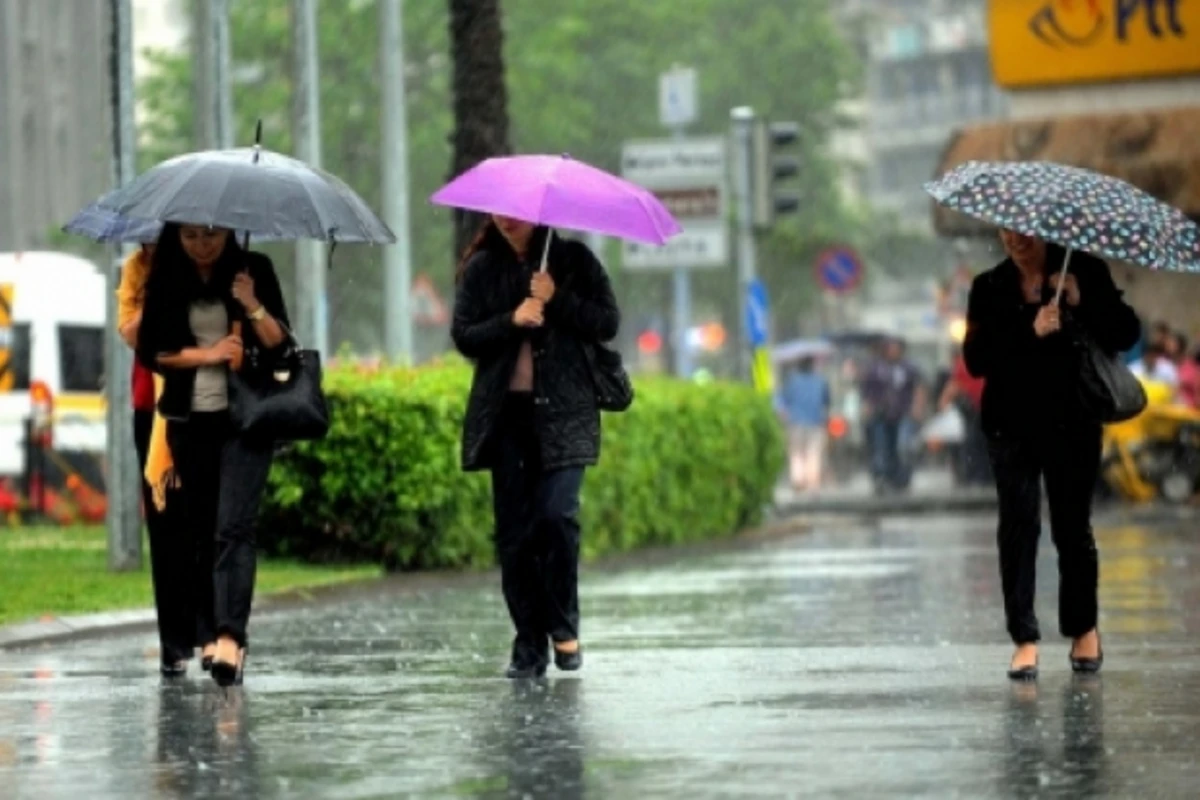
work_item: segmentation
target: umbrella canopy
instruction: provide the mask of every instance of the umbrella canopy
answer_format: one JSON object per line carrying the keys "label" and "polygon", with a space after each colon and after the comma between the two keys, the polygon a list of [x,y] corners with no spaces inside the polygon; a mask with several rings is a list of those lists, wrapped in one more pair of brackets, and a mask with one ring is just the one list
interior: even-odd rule
{"label": "umbrella canopy", "polygon": [[809,358],[817,358],[829,356],[833,353],[834,347],[829,341],[822,339],[798,339],[776,345],[772,351],[772,359],[777,363],[784,363]]}
{"label": "umbrella canopy", "polygon": [[341,180],[290,157],[255,147],[187,154],[164,161],[126,185],[97,201],[99,207],[123,218],[215,226],[249,233],[258,238],[284,240],[308,238],[336,242],[394,243],[395,236],[362,199]]}
{"label": "umbrella canopy", "polygon": [[1126,261],[1154,269],[1200,273],[1200,228],[1183,214],[1124,181],[1083,169],[1047,162],[967,162],[924,187],[940,204],[995,225],[1099,256]]}
{"label": "umbrella canopy", "polygon": [[434,204],[479,212],[497,214],[537,224],[596,233],[660,246],[681,230],[680,225],[654,195],[642,187],[564,155],[524,155],[487,159],[448,183],[430,198]]}
{"label": "umbrella canopy", "polygon": [[[163,223],[156,221],[125,217],[103,206],[104,198],[83,208],[69,221],[62,227],[64,232],[85,237],[98,242],[122,244],[152,244],[157,242]],[[260,241],[271,241],[274,237],[260,234],[254,238]]]}
{"label": "umbrella canopy", "polygon": [[162,227],[162,222],[125,217],[109,209],[103,207],[96,202],[86,206],[78,212],[61,229],[67,233],[83,236],[98,242],[113,243],[148,244],[156,242]]}

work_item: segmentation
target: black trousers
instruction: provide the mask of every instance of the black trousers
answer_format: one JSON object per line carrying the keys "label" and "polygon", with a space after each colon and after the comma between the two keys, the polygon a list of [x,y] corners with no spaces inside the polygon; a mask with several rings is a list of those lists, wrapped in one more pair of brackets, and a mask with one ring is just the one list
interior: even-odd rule
{"label": "black trousers", "polygon": [[[168,664],[191,658],[198,643],[196,628],[196,606],[194,592],[196,554],[193,541],[175,521],[175,498],[168,502],[167,508],[160,512],[154,504],[150,485],[142,478],[142,496],[145,520],[149,538],[151,573],[160,643],[161,660]],[[154,411],[134,411],[134,436],[140,472],[144,470],[148,454],[154,415]]]}
{"label": "black trousers", "polygon": [[496,549],[501,571],[504,597],[516,631],[512,661],[523,666],[549,662],[548,641],[565,642],[579,639],[578,573],[581,532],[579,518],[581,489],[584,473],[583,467],[543,471],[530,396],[516,392],[509,396],[494,433],[492,478]]}
{"label": "black trousers", "polygon": [[273,445],[253,442],[234,435],[227,412],[193,413],[186,422],[172,422],[167,430],[172,453],[182,484],[184,524],[188,525],[197,543],[198,563],[199,629],[206,642],[226,634],[245,647],[256,576],[255,518],[265,489],[273,455]]}
{"label": "black trousers", "polygon": [[1091,631],[1097,624],[1098,555],[1091,525],[1092,498],[1101,456],[1101,430],[1093,425],[1047,428],[1018,437],[989,436],[989,449],[1000,505],[998,536],[1001,575],[1008,632],[1017,644],[1038,642],[1040,631],[1034,607],[1038,545],[1040,534],[1041,482],[1044,478],[1050,513],[1051,536],[1058,553],[1060,632],[1071,639]]}

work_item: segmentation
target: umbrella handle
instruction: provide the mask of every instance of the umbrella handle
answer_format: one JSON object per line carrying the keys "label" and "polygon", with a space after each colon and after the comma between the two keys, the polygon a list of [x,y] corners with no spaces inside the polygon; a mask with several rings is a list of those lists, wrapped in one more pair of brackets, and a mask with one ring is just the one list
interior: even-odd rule
{"label": "umbrella handle", "polygon": [[551,240],[553,236],[553,229],[548,229],[541,259],[539,271],[545,273],[548,268],[548,256]]}
{"label": "umbrella handle", "polygon": [[1060,277],[1054,300],[1054,304],[1056,307],[1061,305],[1061,298],[1070,261],[1074,250],[1068,248],[1065,255],[1063,265],[1060,273]]}

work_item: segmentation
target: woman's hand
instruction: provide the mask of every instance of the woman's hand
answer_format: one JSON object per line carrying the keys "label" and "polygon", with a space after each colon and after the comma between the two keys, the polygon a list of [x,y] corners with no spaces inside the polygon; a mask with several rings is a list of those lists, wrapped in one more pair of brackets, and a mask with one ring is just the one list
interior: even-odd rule
{"label": "woman's hand", "polygon": [[[1063,296],[1071,307],[1075,307],[1079,305],[1081,297],[1078,281],[1075,275],[1067,273],[1065,281],[1062,281],[1063,287]],[[1061,279],[1062,279],[1061,273],[1057,273],[1050,278],[1050,283],[1051,287],[1057,290]]]}
{"label": "woman's hand", "polygon": [[243,342],[240,336],[230,334],[206,350],[209,365],[214,366],[239,361],[243,354]]}
{"label": "woman's hand", "polygon": [[556,287],[553,279],[547,271],[538,271],[532,276],[531,285],[531,296],[542,303],[549,303],[555,294]]}
{"label": "woman's hand", "polygon": [[246,311],[252,313],[258,309],[261,304],[256,297],[254,282],[246,270],[236,275],[232,285],[232,295],[243,307]]}
{"label": "woman's hand", "polygon": [[532,297],[525,300],[515,311],[513,315],[513,323],[519,327],[528,328],[542,327],[544,321],[544,302]]}
{"label": "woman's hand", "polygon": [[1039,338],[1043,338],[1061,330],[1061,316],[1059,307],[1050,303],[1040,308],[1034,322],[1034,329],[1036,334]]}

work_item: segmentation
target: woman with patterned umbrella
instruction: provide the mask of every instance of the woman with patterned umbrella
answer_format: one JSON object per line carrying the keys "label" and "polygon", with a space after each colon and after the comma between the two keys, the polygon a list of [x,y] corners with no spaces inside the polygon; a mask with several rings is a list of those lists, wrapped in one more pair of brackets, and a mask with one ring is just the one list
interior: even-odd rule
{"label": "woman with patterned umbrella", "polygon": [[1102,420],[1091,414],[1082,398],[1081,340],[1110,355],[1129,349],[1139,340],[1140,323],[1114,283],[1103,256],[1159,269],[1200,271],[1200,230],[1180,213],[1123,182],[1080,169],[1045,163],[993,163],[971,162],[925,187],[941,204],[998,226],[1007,259],[975,280],[969,296],[964,358],[971,375],[986,379],[981,414],[1000,499],[998,542],[1007,627],[1016,648],[1007,673],[1012,680],[1036,679],[1040,630],[1034,610],[1035,570],[1040,529],[1040,490],[1044,478],[1050,509],[1051,537],[1059,553],[1059,630],[1072,641],[1069,658],[1074,672],[1098,672],[1104,657],[1097,625],[1098,554],[1091,527],[1091,502],[1101,456]]}

